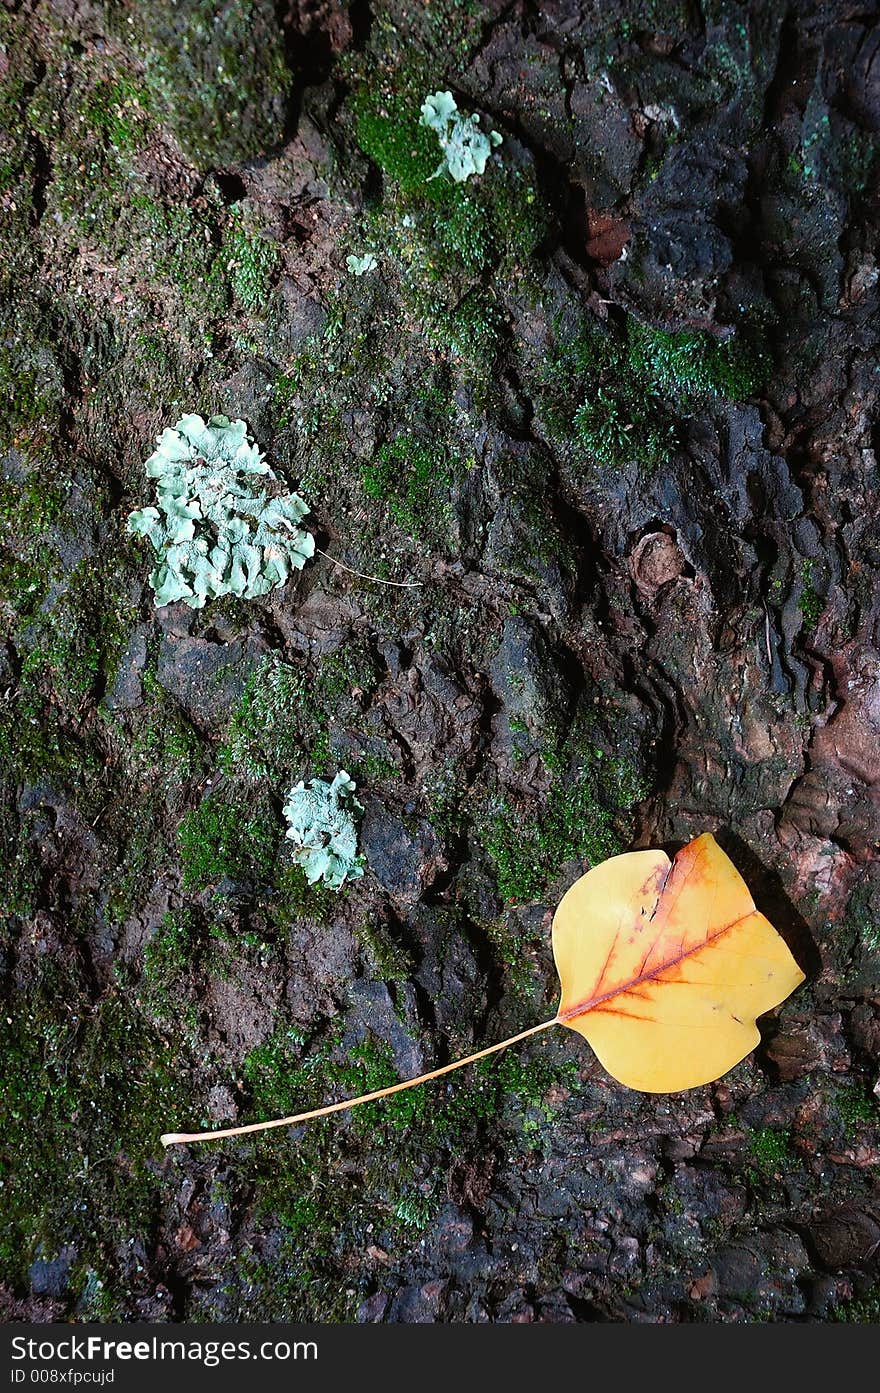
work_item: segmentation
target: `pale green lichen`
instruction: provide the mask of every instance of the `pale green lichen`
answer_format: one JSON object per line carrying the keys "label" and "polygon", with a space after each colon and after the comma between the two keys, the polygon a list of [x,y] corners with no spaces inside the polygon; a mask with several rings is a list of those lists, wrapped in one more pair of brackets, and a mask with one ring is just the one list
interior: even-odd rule
{"label": "pale green lichen", "polygon": [[378,264],[376,256],[372,252],[368,252],[359,257],[352,255],[347,256],[346,261],[346,265],[350,274],[359,277],[375,268]]}
{"label": "pale green lichen", "polygon": [[314,538],[298,526],[310,509],[298,494],[273,493],[266,487],[280,484],[255,444],[248,436],[245,422],[218,415],[206,420],[193,413],[180,419],[174,428],[166,428],[145,465],[147,476],[156,480],[158,506],[134,510],[128,517],[128,531],[150,539],[158,560],[150,578],[157,608],[179,600],[194,608],[202,608],[207,600],[227,594],[250,600],[282,584],[314,554]]}
{"label": "pale green lichen", "polygon": [[450,91],[438,91],[427,96],[421,108],[420,124],[436,132],[444,157],[431,179],[436,178],[446,170],[457,183],[465,182],[472,174],[482,175],[491,154],[502,142],[503,137],[495,129],[485,133],[479,127],[480,118],[478,113],[467,116],[460,113]]}
{"label": "pale green lichen", "polygon": [[311,780],[308,787],[301,781],[289,791],[283,811],[288,827],[286,836],[295,843],[294,858],[303,868],[310,884],[322,879],[333,889],[340,889],[347,879],[356,879],[363,875],[363,865],[357,851],[357,832],[353,814],[363,811],[362,806],[353,796],[356,785],[342,769],[330,783],[317,778]]}

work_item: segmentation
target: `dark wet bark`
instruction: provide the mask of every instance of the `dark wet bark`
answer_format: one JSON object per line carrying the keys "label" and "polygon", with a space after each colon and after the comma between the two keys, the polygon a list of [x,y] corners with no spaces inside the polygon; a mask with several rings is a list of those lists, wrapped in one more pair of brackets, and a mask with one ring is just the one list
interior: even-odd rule
{"label": "dark wet bark", "polygon": [[[34,2],[0,8],[0,376],[2,380],[2,828],[8,865],[1,946],[10,1120],[0,1131],[2,1302],[12,1318],[588,1321],[877,1320],[880,923],[880,633],[878,629],[878,24],[871,7],[543,3],[456,6],[230,3],[143,6]],[[716,1085],[661,1099],[618,1087],[577,1039],[542,1037],[491,1067],[291,1136],[162,1155],[160,1131],[286,1113],[405,1077],[532,1024],[556,1008],[548,922],[560,895],[583,869],[617,850],[682,842],[712,829],[807,972],[806,985],[762,1022],[762,1046]],[[244,417],[274,468],[309,500],[318,547],[350,568],[421,588],[380,587],[317,556],[294,581],[257,602],[153,609],[145,547],[125,535],[126,513],[151,501],[142,466],[157,433],[187,410]],[[366,874],[339,894],[306,890],[284,841],[280,805],[291,782],[343,768],[358,780]],[[428,179],[416,114],[427,91],[447,88],[505,137],[485,175],[451,191]],[[358,277],[345,264],[369,250],[378,265]]]}

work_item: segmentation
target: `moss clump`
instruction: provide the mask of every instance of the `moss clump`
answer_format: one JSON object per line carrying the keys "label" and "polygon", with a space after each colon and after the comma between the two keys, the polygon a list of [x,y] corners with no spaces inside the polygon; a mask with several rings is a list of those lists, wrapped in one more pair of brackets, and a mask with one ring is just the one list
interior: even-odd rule
{"label": "moss clump", "polygon": [[841,1124],[843,1134],[847,1141],[852,1141],[864,1128],[871,1127],[875,1130],[880,1129],[880,1111],[876,1100],[867,1085],[857,1080],[853,1080],[840,1084],[834,1091],[833,1104]]}
{"label": "moss clump", "polygon": [[420,124],[420,108],[414,92],[381,93],[363,90],[355,96],[353,104],[357,140],[363,152],[397,183],[404,194],[420,196],[441,203],[450,199],[452,189],[448,182],[432,179],[438,165],[438,148],[436,134]]}
{"label": "moss clump", "polygon": [[155,819],[160,810],[148,795],[136,810],[141,816],[123,839],[117,872],[108,885],[105,909],[108,919],[117,924],[124,923],[142,897],[147,894],[154,883],[165,854],[164,841],[156,836]]}
{"label": "moss clump", "polygon": [[227,265],[216,244],[222,236],[223,212],[207,194],[205,207],[196,212],[185,206],[165,206],[147,193],[131,194],[124,221],[130,244],[127,254],[149,258],[152,277],[166,281],[181,294],[189,311],[196,311],[203,326],[225,313],[229,305],[230,291]]}
{"label": "moss clump", "polygon": [[792,1147],[790,1130],[768,1126],[751,1131],[749,1141],[749,1153],[754,1161],[757,1174],[759,1178],[773,1177],[789,1169],[796,1163],[797,1157]]}
{"label": "moss clump", "polygon": [[[123,217],[124,243],[117,254],[134,261],[149,260],[152,275],[168,281],[183,298],[188,313],[197,312],[202,335],[210,335],[212,322],[227,315],[228,310],[239,306],[251,315],[262,315],[269,303],[280,257],[278,246],[262,231],[254,208],[246,199],[226,209],[216,184],[209,180],[197,208],[167,205],[156,200],[151,194],[137,191],[129,196]],[[158,357],[167,357],[167,350],[154,339],[143,344],[141,356],[154,364]]]}
{"label": "moss clump", "polygon": [[813,563],[809,560],[803,560],[801,567],[801,589],[799,601],[804,628],[809,632],[814,631],[824,609],[824,600],[816,588],[813,578]]}
{"label": "moss clump", "polygon": [[185,795],[188,785],[200,774],[205,772],[206,754],[198,734],[175,703],[157,683],[154,673],[148,670],[143,679],[145,703],[124,727],[111,716],[106,720],[123,746],[127,766],[136,777],[140,786],[148,787],[172,807]]}
{"label": "moss clump", "polygon": [[32,812],[23,816],[17,840],[12,842],[12,854],[6,857],[6,873],[5,882],[0,890],[0,915],[24,919],[31,917],[36,910],[45,875],[37,843],[39,832],[39,815]]}
{"label": "moss clump", "polygon": [[273,274],[279,259],[278,248],[254,227],[242,205],[235,205],[224,240],[223,253],[235,296],[249,313],[264,310],[269,298]]}
{"label": "moss clump", "polygon": [[[4,1002],[0,1018],[0,1056],[4,1081],[0,1108],[0,1263],[8,1280],[26,1292],[29,1265],[36,1257],[55,1258],[63,1244],[75,1244],[81,1264],[90,1263],[106,1275],[119,1275],[120,1253],[150,1230],[158,1218],[161,1195],[158,1138],[168,1116],[188,1102],[190,1085],[182,1086],[182,1062],[129,1002],[113,990],[94,1006],[83,997],[80,985],[49,964],[23,1007],[20,999]],[[117,1319],[129,1309],[123,1304],[116,1306]]]}
{"label": "moss clump", "polygon": [[413,963],[408,953],[392,936],[384,922],[378,919],[369,918],[361,924],[358,935],[361,941],[366,947],[378,973],[385,982],[407,982],[413,976]]}
{"label": "moss clump", "polygon": [[121,27],[130,44],[132,33],[144,65],[145,80],[159,113],[189,158],[202,167],[220,167],[264,155],[285,136],[286,100],[292,78],[284,57],[281,26],[270,0],[227,0],[219,6],[211,0],[191,0],[184,6],[168,0],[157,0],[132,12],[134,25]]}
{"label": "moss clump", "polygon": [[529,172],[494,158],[478,178],[459,182],[438,171],[439,144],[435,133],[419,123],[426,83],[423,76],[404,63],[389,78],[385,67],[381,89],[362,73],[353,100],[355,134],[362,148],[386,174],[382,207],[371,215],[363,232],[372,252],[381,252],[386,273],[397,278],[400,297],[407,316],[435,352],[443,354],[475,373],[474,387],[487,392],[485,371],[496,357],[505,322],[503,306],[511,277],[525,275],[528,261],[540,245],[547,227],[546,207]]}
{"label": "moss clump", "polygon": [[272,655],[265,659],[248,678],[237,708],[231,717],[226,739],[219,753],[220,767],[234,776],[251,779],[274,778],[282,772],[292,772],[304,755],[300,712],[306,697],[306,674]]}
{"label": "moss clump", "polygon": [[33,678],[40,673],[46,685],[62,700],[78,702],[95,692],[100,685],[112,676],[130,624],[135,614],[134,605],[121,594],[121,576],[105,572],[101,561],[88,558],[69,573],[65,589],[49,612],[42,612],[28,632],[28,654],[21,672]]}
{"label": "moss clump", "polygon": [[412,435],[402,435],[393,441],[381,445],[370,462],[362,466],[361,477],[364,490],[371,498],[382,500],[396,523],[413,538],[435,534],[441,530],[453,470],[443,444],[426,444]]}
{"label": "moss clump", "polygon": [[159,926],[148,941],[144,955],[143,977],[147,987],[162,990],[182,975],[192,958],[197,935],[196,919],[191,910],[185,910],[176,914],[167,912]]}
{"label": "moss clump", "polygon": [[559,349],[545,377],[551,414],[578,451],[584,450],[591,462],[603,467],[620,467],[636,459],[646,470],[655,468],[668,461],[678,444],[681,420],[715,398],[740,400],[753,394],[767,375],[768,360],[746,335],[721,342],[702,332],[675,333],[654,329],[629,317],[624,333],[590,323]]}
{"label": "moss clump", "polygon": [[864,1296],[834,1305],[831,1310],[829,1319],[835,1323],[876,1324],[880,1323],[880,1284],[871,1288]]}
{"label": "moss clump", "polygon": [[70,247],[82,248],[83,239],[115,247],[120,245],[120,227],[128,223],[128,202],[143,182],[133,156],[147,144],[153,131],[150,96],[140,79],[119,56],[114,60],[108,48],[99,56],[93,46],[86,54],[58,53],[46,64],[26,106],[26,119],[35,147],[44,149],[51,166],[51,179],[45,191],[47,211]]}
{"label": "moss clump", "polygon": [[63,485],[42,477],[31,476],[21,482],[9,480],[0,481],[0,537],[4,541],[39,540],[53,524],[57,523],[63,515],[68,489]]}
{"label": "moss clump", "polygon": [[185,889],[202,890],[223,881],[265,881],[269,878],[275,859],[280,833],[279,823],[268,807],[241,806],[234,802],[227,802],[220,793],[211,793],[182,821],[178,830],[178,840]]}
{"label": "moss clump", "polygon": [[[574,1083],[572,1068],[542,1056],[532,1062],[509,1056],[486,1060],[450,1079],[413,1088],[384,1101],[362,1106],[347,1115],[305,1124],[283,1166],[278,1165],[278,1141],[241,1140],[223,1173],[232,1185],[238,1169],[249,1207],[264,1229],[250,1254],[235,1253],[225,1294],[242,1320],[270,1312],[273,1318],[310,1318],[318,1308],[330,1319],[351,1315],[338,1282],[338,1251],[361,1251],[370,1240],[391,1251],[433,1222],[446,1195],[444,1179],[452,1165],[471,1163],[476,1172],[497,1143],[499,1126],[521,1146],[524,1133],[528,1143],[550,1113],[545,1094],[553,1083]],[[388,1046],[370,1034],[345,1052],[338,1032],[321,1042],[305,1043],[297,1032],[283,1029],[245,1059],[240,1075],[252,1097],[246,1104],[246,1116],[270,1118],[288,1115],[399,1081]]]}
{"label": "moss clump", "polygon": [[300,1032],[292,1029],[278,1031],[265,1043],[250,1052],[242,1061],[241,1075],[252,1100],[255,1120],[269,1120],[274,1117],[291,1115],[312,1105],[309,1101],[314,1095],[314,1077],[319,1074],[326,1060],[319,1054],[308,1056],[304,1062],[300,1059],[304,1037]]}
{"label": "moss clump", "polygon": [[141,981],[128,989],[136,993],[139,1006],[163,1028],[172,1026],[180,1039],[185,1041],[194,1049],[203,1049],[201,1006],[197,985],[202,980],[210,936],[193,908],[185,907],[179,911],[166,913],[145,947]]}
{"label": "moss clump", "polygon": [[309,773],[320,777],[332,761],[331,726],[359,719],[361,701],[369,696],[376,682],[374,661],[368,647],[354,643],[325,657],[315,671],[286,664],[274,656],[266,658],[251,675],[229,725],[227,737],[217,756],[220,767],[234,779],[267,780],[274,786]]}
{"label": "moss clump", "polygon": [[[516,1111],[544,1106],[544,1098],[551,1085],[575,1082],[576,1066],[539,1057],[526,1063],[519,1055],[507,1053],[496,1059],[482,1060],[450,1084],[428,1083],[353,1109],[349,1117],[352,1130],[373,1145],[377,1134],[400,1147],[399,1134],[404,1134],[422,1148],[455,1148],[458,1137],[471,1124],[488,1120],[513,1101]],[[291,1115],[325,1105],[329,1101],[360,1096],[400,1083],[390,1047],[371,1033],[340,1059],[338,1038],[304,1052],[304,1038],[297,1030],[285,1029],[245,1057],[241,1071],[252,1097],[251,1110],[258,1121]]]}
{"label": "moss clump", "polygon": [[637,383],[622,382],[611,388],[599,385],[592,396],[578,407],[573,418],[574,437],[592,460],[601,465],[613,466],[634,458],[647,468],[652,468],[669,460],[677,439],[675,427],[661,398],[649,392],[640,392]]}
{"label": "moss clump", "polygon": [[847,908],[847,926],[866,955],[880,954],[880,890],[875,879],[866,877],[851,894]]}
{"label": "moss clump", "polygon": [[[97,695],[112,676],[134,610],[120,592],[121,577],[104,569],[104,560],[85,559],[64,577],[65,590],[55,596],[51,609],[45,602],[16,633],[16,646],[21,654],[10,699],[0,709],[0,754],[12,779],[23,782],[36,778],[58,782],[69,789],[76,804],[86,812],[97,795],[104,759],[96,727],[82,728],[83,706]],[[19,610],[19,621],[27,617]]]}
{"label": "moss clump", "polygon": [[63,386],[59,367],[51,351],[41,344],[38,337],[32,338],[33,325],[20,318],[18,324],[0,325],[0,334],[6,333],[0,340],[0,397],[3,401],[2,421],[0,425],[0,444],[9,446],[29,442],[40,428],[51,431],[57,422],[59,401]]}
{"label": "moss clump", "polygon": [[650,384],[656,392],[672,396],[716,396],[738,401],[754,395],[766,378],[769,365],[765,355],[750,341],[740,336],[726,340],[719,340],[699,331],[670,332],[653,328],[630,317],[627,324],[628,364],[631,372],[645,384]]}
{"label": "moss clump", "polygon": [[116,151],[133,151],[144,143],[148,114],[148,97],[145,89],[130,76],[119,74],[112,78],[101,79],[90,90],[82,103],[82,121],[92,135],[104,139]]}
{"label": "moss clump", "polygon": [[47,534],[62,516],[66,494],[65,488],[41,476],[31,475],[24,480],[0,480],[0,605],[10,611],[13,626],[31,619],[43,599],[50,579],[54,552]]}
{"label": "moss clump", "polygon": [[333,905],[336,896],[321,882],[310,884],[302,867],[282,856],[276,871],[275,881],[276,897],[271,906],[271,912],[276,923],[284,929],[295,919],[308,919],[319,923],[325,920]]}
{"label": "moss clump", "polygon": [[506,903],[518,904],[536,901],[567,860],[584,860],[593,865],[623,849],[618,828],[621,815],[626,814],[645,792],[633,768],[624,760],[613,758],[588,764],[572,779],[557,776],[547,798],[545,808],[537,818],[524,818],[520,810],[506,800],[493,809],[480,828],[481,839],[494,865],[499,894]]}

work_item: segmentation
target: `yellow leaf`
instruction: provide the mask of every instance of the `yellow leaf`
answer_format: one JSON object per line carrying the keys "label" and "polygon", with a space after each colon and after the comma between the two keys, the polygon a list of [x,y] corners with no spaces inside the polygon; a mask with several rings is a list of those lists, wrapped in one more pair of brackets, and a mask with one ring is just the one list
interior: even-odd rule
{"label": "yellow leaf", "polygon": [[746,884],[711,834],[703,834],[679,852],[673,862],[660,850],[639,851],[610,858],[579,879],[564,896],[557,909],[552,928],[553,950],[562,990],[557,1020],[585,1037],[609,1074],[630,1088],[648,1092],[673,1092],[716,1080],[751,1051],[760,1040],[755,1018],[780,1003],[805,979],[780,935],[756,908]]}
{"label": "yellow leaf", "polygon": [[562,1023],[587,1038],[608,1073],[628,1087],[648,1092],[674,1092],[716,1080],[751,1051],[760,1039],[755,1018],[781,1002],[805,979],[779,934],[756,908],[743,879],[710,834],[703,834],[679,852],[672,863],[662,850],[645,850],[610,858],[579,879],[562,898],[553,922],[552,945],[563,993],[557,1015],[473,1054],[421,1075],[360,1096],[282,1118],[204,1133],[166,1133],[160,1138],[164,1146],[239,1136],[329,1116],[435,1080]]}

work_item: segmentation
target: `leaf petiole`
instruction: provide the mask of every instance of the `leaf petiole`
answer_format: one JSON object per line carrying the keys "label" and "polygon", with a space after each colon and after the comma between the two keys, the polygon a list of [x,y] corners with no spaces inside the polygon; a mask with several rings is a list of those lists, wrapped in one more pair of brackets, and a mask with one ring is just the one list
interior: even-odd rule
{"label": "leaf petiole", "polygon": [[291,1126],[310,1120],[349,1110],[364,1103],[375,1101],[438,1078],[502,1050],[558,1023],[558,1018],[554,1017],[464,1058],[411,1079],[363,1095],[285,1118],[245,1125],[240,1127],[197,1133],[165,1133],[160,1139],[164,1147],[193,1142],[224,1139],[284,1126]]}

